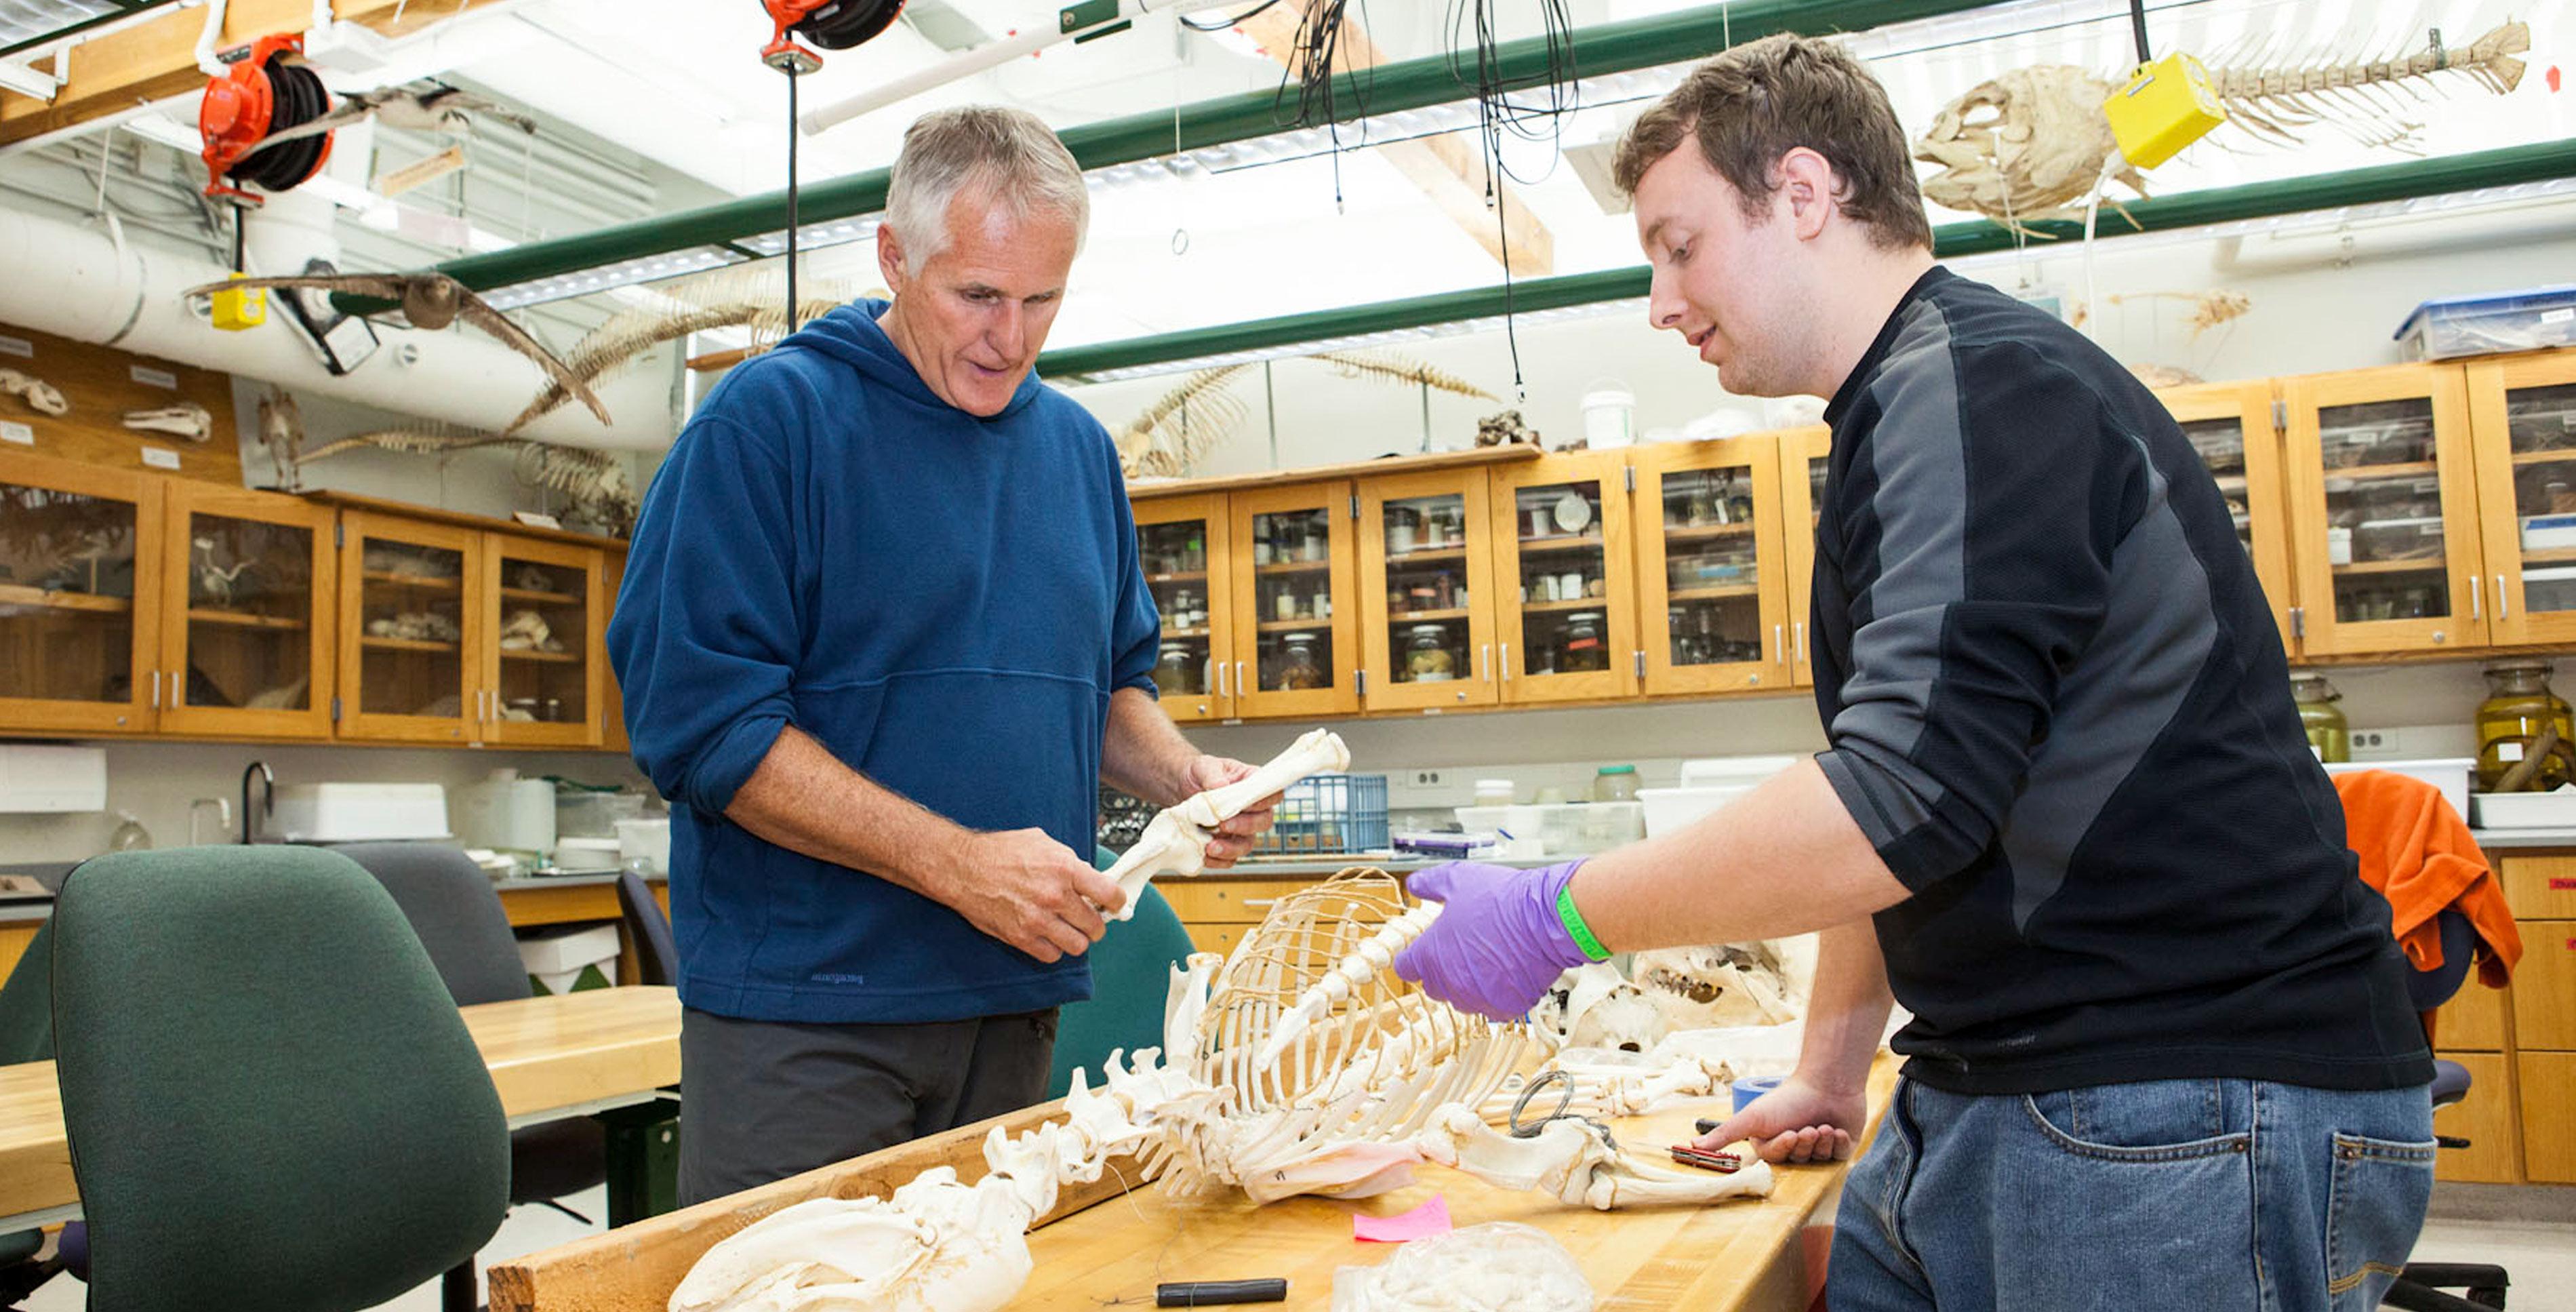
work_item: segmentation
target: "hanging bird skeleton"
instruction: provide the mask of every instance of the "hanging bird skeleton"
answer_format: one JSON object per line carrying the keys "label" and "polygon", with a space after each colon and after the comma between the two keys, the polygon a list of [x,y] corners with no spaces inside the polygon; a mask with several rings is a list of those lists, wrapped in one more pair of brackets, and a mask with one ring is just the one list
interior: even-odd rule
{"label": "hanging bird skeleton", "polygon": [[195,287],[183,293],[185,297],[211,296],[220,291],[250,289],[309,289],[396,301],[410,325],[429,332],[444,329],[460,318],[533,361],[582,402],[604,426],[613,422],[603,404],[550,350],[454,278],[435,272],[414,273],[352,274],[239,278]]}
{"label": "hanging bird skeleton", "polygon": [[[702,332],[741,327],[751,331],[750,355],[764,352],[787,334],[782,277],[775,271],[724,269],[653,285],[654,305],[620,311],[574,344],[565,361],[569,379],[591,385],[613,376],[657,346]],[[805,280],[800,287],[798,326],[846,304],[854,293],[847,283],[830,280]],[[505,429],[509,433],[567,402],[572,394],[566,378],[558,375]]]}
{"label": "hanging bird skeleton", "polygon": [[[2144,197],[2146,179],[2122,157],[2102,106],[2118,84],[2082,67],[2040,64],[2009,72],[1976,87],[1945,107],[1915,144],[1915,158],[1941,167],[1921,183],[1925,199],[1950,208],[1984,214],[2022,235],[2043,236],[2026,226],[2040,220],[2081,220],[2070,208],[2108,178]],[[2227,119],[2264,144],[2294,148],[2310,128],[2329,127],[2367,146],[2405,149],[2420,126],[2405,116],[2410,103],[2425,100],[2425,88],[2465,82],[2498,95],[2513,90],[2522,74],[2531,36],[2527,24],[2508,21],[2465,48],[2444,47],[2436,30],[2429,48],[2402,58],[2277,66],[2211,65],[2211,90],[2227,110]]]}
{"label": "hanging bird skeleton", "polygon": [[[1250,415],[1249,405],[1229,388],[1254,365],[1232,364],[1196,371],[1114,434],[1124,474],[1129,477],[1181,477]],[[1461,378],[1421,362],[1386,353],[1360,352],[1323,352],[1305,358],[1324,362],[1345,378],[1371,378],[1491,401],[1497,398]]]}
{"label": "hanging bird skeleton", "polygon": [[324,133],[372,118],[387,126],[423,132],[458,133],[468,131],[476,118],[490,119],[531,135],[537,131],[534,120],[495,101],[434,81],[342,94],[340,105],[315,118],[260,138],[263,147]]}
{"label": "hanging bird skeleton", "polygon": [[[1396,879],[1377,870],[1355,870],[1285,897],[1228,958],[1197,953],[1171,972],[1161,1048],[1109,1056],[1098,1092],[1078,1069],[1062,1117],[1012,1139],[996,1129],[983,1146],[988,1174],[970,1186],[949,1166],[926,1171],[885,1198],[808,1200],[773,1213],[708,1249],[669,1298],[669,1312],[809,1312],[845,1308],[980,1312],[1007,1304],[1032,1271],[1024,1231],[1053,1206],[1060,1185],[1098,1181],[1115,1157],[1131,1156],[1175,1198],[1238,1188],[1259,1203],[1305,1194],[1358,1199],[1405,1186],[1421,1162],[1453,1167],[1505,1188],[1543,1190],[1567,1204],[1602,1209],[1657,1203],[1695,1205],[1769,1194],[1772,1172],[1750,1155],[1735,1173],[1679,1172],[1623,1150],[1600,1123],[1570,1112],[1498,1132],[1478,1110],[1516,1067],[1530,1036],[1521,1023],[1496,1024],[1438,1003],[1393,975],[1392,960],[1438,917],[1438,906],[1408,907]],[[1201,831],[1308,772],[1348,758],[1337,737],[1318,729],[1241,784],[1200,794],[1168,811]],[[1153,873],[1196,869],[1185,848],[1164,845],[1113,874],[1133,895]],[[1587,1105],[1618,1107],[1647,1081],[1600,1083]]]}

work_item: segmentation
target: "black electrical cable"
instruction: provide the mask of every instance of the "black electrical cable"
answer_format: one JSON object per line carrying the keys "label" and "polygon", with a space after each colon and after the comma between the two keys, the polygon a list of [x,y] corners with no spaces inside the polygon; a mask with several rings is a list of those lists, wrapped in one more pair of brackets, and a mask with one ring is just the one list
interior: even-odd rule
{"label": "black electrical cable", "polygon": [[[255,183],[272,192],[285,192],[309,179],[319,167],[330,137],[326,133],[260,147],[234,166],[227,175],[238,182]],[[283,62],[282,53],[271,57],[263,69],[271,84],[273,105],[269,129],[272,133],[313,121],[329,109],[330,95],[317,75],[304,66]]]}
{"label": "black electrical cable", "polygon": [[1274,7],[1280,0],[1264,0],[1260,4],[1241,14],[1212,23],[1203,23],[1185,15],[1179,17],[1180,25],[1195,31],[1210,33],[1225,31]]}
{"label": "black electrical cable", "polygon": [[[1453,0],[1448,14],[1452,39],[1448,62],[1454,79],[1471,90],[1477,103],[1480,152],[1486,167],[1487,203],[1494,211],[1504,277],[1504,318],[1516,392],[1524,389],[1517,343],[1514,288],[1504,188],[1505,181],[1531,184],[1547,176],[1522,177],[1513,172],[1502,154],[1505,134],[1533,142],[1559,143],[1564,118],[1581,108],[1570,13],[1564,0],[1540,0],[1544,58],[1539,73],[1517,86],[1540,93],[1528,103],[1513,99],[1515,84],[1504,77],[1498,53],[1500,38],[1491,0]],[[1461,20],[1472,20],[1473,72],[1461,62]],[[1549,172],[1558,152],[1551,150]]]}
{"label": "black electrical cable", "polygon": [[2152,63],[2146,25],[2145,0],[2130,0],[2130,14],[2138,65]]}
{"label": "black electrical cable", "polygon": [[787,79],[788,127],[785,260],[786,313],[781,338],[796,332],[798,313],[797,287],[798,169],[798,70],[791,64],[783,69]]}

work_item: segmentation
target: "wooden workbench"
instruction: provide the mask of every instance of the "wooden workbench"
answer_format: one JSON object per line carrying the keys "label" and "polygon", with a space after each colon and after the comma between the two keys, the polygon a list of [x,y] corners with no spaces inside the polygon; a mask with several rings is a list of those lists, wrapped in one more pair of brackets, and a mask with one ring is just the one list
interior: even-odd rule
{"label": "wooden workbench", "polygon": [[[637,986],[476,1005],[461,1010],[514,1128],[645,1099],[679,1080],[680,1006],[674,988]],[[0,1066],[0,1234],[71,1216],[78,1203],[53,1062]]]}
{"label": "wooden workbench", "polygon": [[[1286,1309],[1326,1309],[1336,1267],[1382,1263],[1393,1250],[1352,1239],[1352,1215],[1399,1213],[1442,1194],[1457,1226],[1513,1220],[1542,1228],[1566,1246],[1583,1268],[1601,1309],[1691,1309],[1695,1312],[1803,1312],[1823,1278],[1822,1210],[1845,1177],[1849,1164],[1779,1167],[1770,1197],[1708,1206],[1643,1208],[1604,1213],[1561,1205],[1542,1193],[1501,1190],[1457,1171],[1424,1164],[1409,1188],[1353,1203],[1301,1197],[1257,1208],[1241,1196],[1182,1202],[1149,1183],[1123,1187],[1136,1177],[1130,1161],[1097,1186],[1072,1188],[1029,1237],[1036,1270],[1009,1309],[1093,1312],[1107,1304],[1151,1306],[1158,1282],[1286,1276],[1290,1283]],[[965,1179],[981,1176],[980,1142],[992,1127],[1015,1133],[1061,1113],[1051,1102],[490,1267],[490,1304],[495,1312],[587,1312],[663,1306],[686,1271],[711,1245],[775,1210],[805,1198],[882,1196],[932,1165],[956,1165]],[[1658,1114],[1612,1122],[1622,1145],[1653,1152],[1688,1138],[1693,1118],[1721,1113],[1722,1100],[1698,1100]],[[1896,1062],[1882,1056],[1869,1089],[1873,1132],[1894,1086]]]}

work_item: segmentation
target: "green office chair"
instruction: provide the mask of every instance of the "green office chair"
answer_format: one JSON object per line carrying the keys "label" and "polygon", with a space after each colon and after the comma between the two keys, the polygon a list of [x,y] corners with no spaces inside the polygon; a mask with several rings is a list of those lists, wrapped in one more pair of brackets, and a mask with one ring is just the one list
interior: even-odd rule
{"label": "green office chair", "polygon": [[[0,989],[0,1065],[53,1059],[50,999],[51,924],[49,920],[39,926],[26,951]],[[30,1229],[0,1236],[0,1303],[13,1303],[50,1279],[64,1264],[53,1258],[38,1260],[46,1238],[40,1229]]]}
{"label": "green office chair", "polygon": [[[1089,950],[1094,989],[1092,998],[1061,1008],[1048,1097],[1061,1098],[1070,1088],[1074,1068],[1089,1068],[1092,1088],[1100,1087],[1100,1070],[1112,1051],[1160,1047],[1170,968],[1183,962],[1194,949],[1186,931],[1162,894],[1148,884],[1131,920],[1110,923],[1106,935]],[[1095,865],[1104,870],[1117,856],[1102,848],[1095,853]]]}
{"label": "green office chair", "polygon": [[53,913],[54,1030],[80,1039],[60,1047],[58,1075],[73,1168],[90,1231],[90,1310],[256,1307],[272,1312],[338,1312],[380,1304],[468,1260],[497,1230],[509,1198],[510,1156],[505,1117],[482,1058],[431,961],[388,893],[346,857],[310,847],[230,846],[106,854],[68,877]]}

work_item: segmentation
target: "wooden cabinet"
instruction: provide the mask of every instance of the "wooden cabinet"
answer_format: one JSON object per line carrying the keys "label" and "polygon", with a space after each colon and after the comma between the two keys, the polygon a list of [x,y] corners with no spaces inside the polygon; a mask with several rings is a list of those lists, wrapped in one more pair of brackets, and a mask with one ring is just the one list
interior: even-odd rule
{"label": "wooden cabinet", "polygon": [[2518,851],[2498,861],[2507,903],[2518,918],[2576,920],[2576,855],[2556,854],[2527,854]]}
{"label": "wooden cabinet", "polygon": [[165,733],[327,740],[331,733],[330,697],[335,675],[337,553],[332,540],[337,516],[331,508],[288,497],[174,480],[165,485],[160,654],[162,704],[156,728]]}
{"label": "wooden cabinet", "polygon": [[1363,701],[1367,708],[1428,710],[1495,705],[1501,698],[1496,670],[1495,569],[1487,472],[1479,467],[1360,479],[1358,533]]}
{"label": "wooden cabinet", "polygon": [[2505,1051],[2509,1045],[2508,1013],[2510,1006],[2510,991],[2484,987],[2474,970],[2436,1014],[2436,1042],[2441,1048],[2491,1052]]}
{"label": "wooden cabinet", "polygon": [[361,511],[343,511],[339,569],[340,735],[350,739],[455,745],[479,740],[485,695],[486,603],[485,532]]}
{"label": "wooden cabinet", "polygon": [[2252,561],[2287,650],[2298,652],[2298,632],[2291,613],[2296,601],[2287,521],[2290,503],[2284,480],[2281,431],[2276,427],[2274,384],[2266,379],[2165,389],[2156,393],[2212,474],[2234,520],[2238,537]]}
{"label": "wooden cabinet", "polygon": [[163,693],[156,608],[165,557],[161,479],[39,457],[0,452],[0,726],[27,733],[132,734],[155,728]]}
{"label": "wooden cabinet", "polygon": [[2518,1183],[2522,1158],[2513,1060],[2502,1053],[2444,1050],[2440,1055],[2467,1068],[2472,1080],[2471,1091],[2463,1101],[2434,1111],[2435,1134],[2469,1140],[2468,1148],[2441,1150],[2436,1156],[2436,1179],[2480,1183]]}
{"label": "wooden cabinet", "polygon": [[1815,683],[1810,642],[1815,534],[1823,507],[1830,460],[1831,429],[1818,424],[1778,434],[1782,492],[1780,499],[1788,590],[1792,680],[1799,686],[1812,687]]}
{"label": "wooden cabinet", "polygon": [[584,747],[600,744],[604,702],[601,688],[606,676],[604,646],[596,619],[607,610],[602,589],[602,552],[598,548],[486,532],[482,545],[483,581],[478,601],[483,639],[477,649],[483,741],[518,746]]}
{"label": "wooden cabinet", "polygon": [[1638,691],[1638,649],[1627,453],[1623,450],[1545,456],[1491,472],[1500,698],[1504,704],[1531,704],[1628,696]]}
{"label": "wooden cabinet", "polygon": [[1163,708],[1177,723],[1195,723],[1235,717],[1232,683],[1236,618],[1233,605],[1224,495],[1212,493],[1138,500],[1134,507],[1141,569],[1160,615],[1161,633],[1154,678]]}
{"label": "wooden cabinet", "polygon": [[2483,552],[2493,611],[2491,630],[2497,644],[2576,642],[2576,350],[2473,362],[2464,367],[2467,403],[2478,465]]}
{"label": "wooden cabinet", "polygon": [[1310,886],[1316,880],[1310,876],[1269,879],[1212,878],[1199,880],[1175,879],[1156,884],[1188,932],[1196,950],[1226,955],[1265,918],[1278,898]]}
{"label": "wooden cabinet", "polygon": [[1357,710],[1358,633],[1355,606],[1357,502],[1348,482],[1336,481],[1238,491],[1227,496],[1230,590],[1233,606],[1231,687],[1237,714],[1244,717],[1346,714]]}
{"label": "wooden cabinet", "polygon": [[2292,378],[2282,381],[2291,544],[2303,653],[2311,655],[2461,650],[2489,642],[2475,460],[2461,367],[2424,364]]}
{"label": "wooden cabinet", "polygon": [[2529,1183],[2576,1184],[2576,1052],[2524,1052],[2519,1054],[2517,1064],[2518,1089],[2521,1118],[2524,1177]]}
{"label": "wooden cabinet", "polygon": [[1790,558],[1783,540],[1788,531],[1812,531],[1803,513],[1794,529],[1785,524],[1781,443],[1768,434],[1688,444],[1664,444],[1635,453],[1635,575],[1644,690],[1648,695],[1750,690],[1791,686],[1794,678],[1790,629]]}
{"label": "wooden cabinet", "polygon": [[607,664],[605,648],[607,622],[613,618],[621,592],[627,552],[620,549],[603,549],[603,594],[607,613],[600,626],[599,641],[602,652],[601,686],[604,702],[601,735],[602,747],[622,755],[630,753],[631,745],[626,728],[621,690],[613,668]]}
{"label": "wooden cabinet", "polygon": [[2518,1049],[2576,1051],[2576,921],[2518,919],[2525,952],[2516,970],[2512,996],[2513,1034]]}

